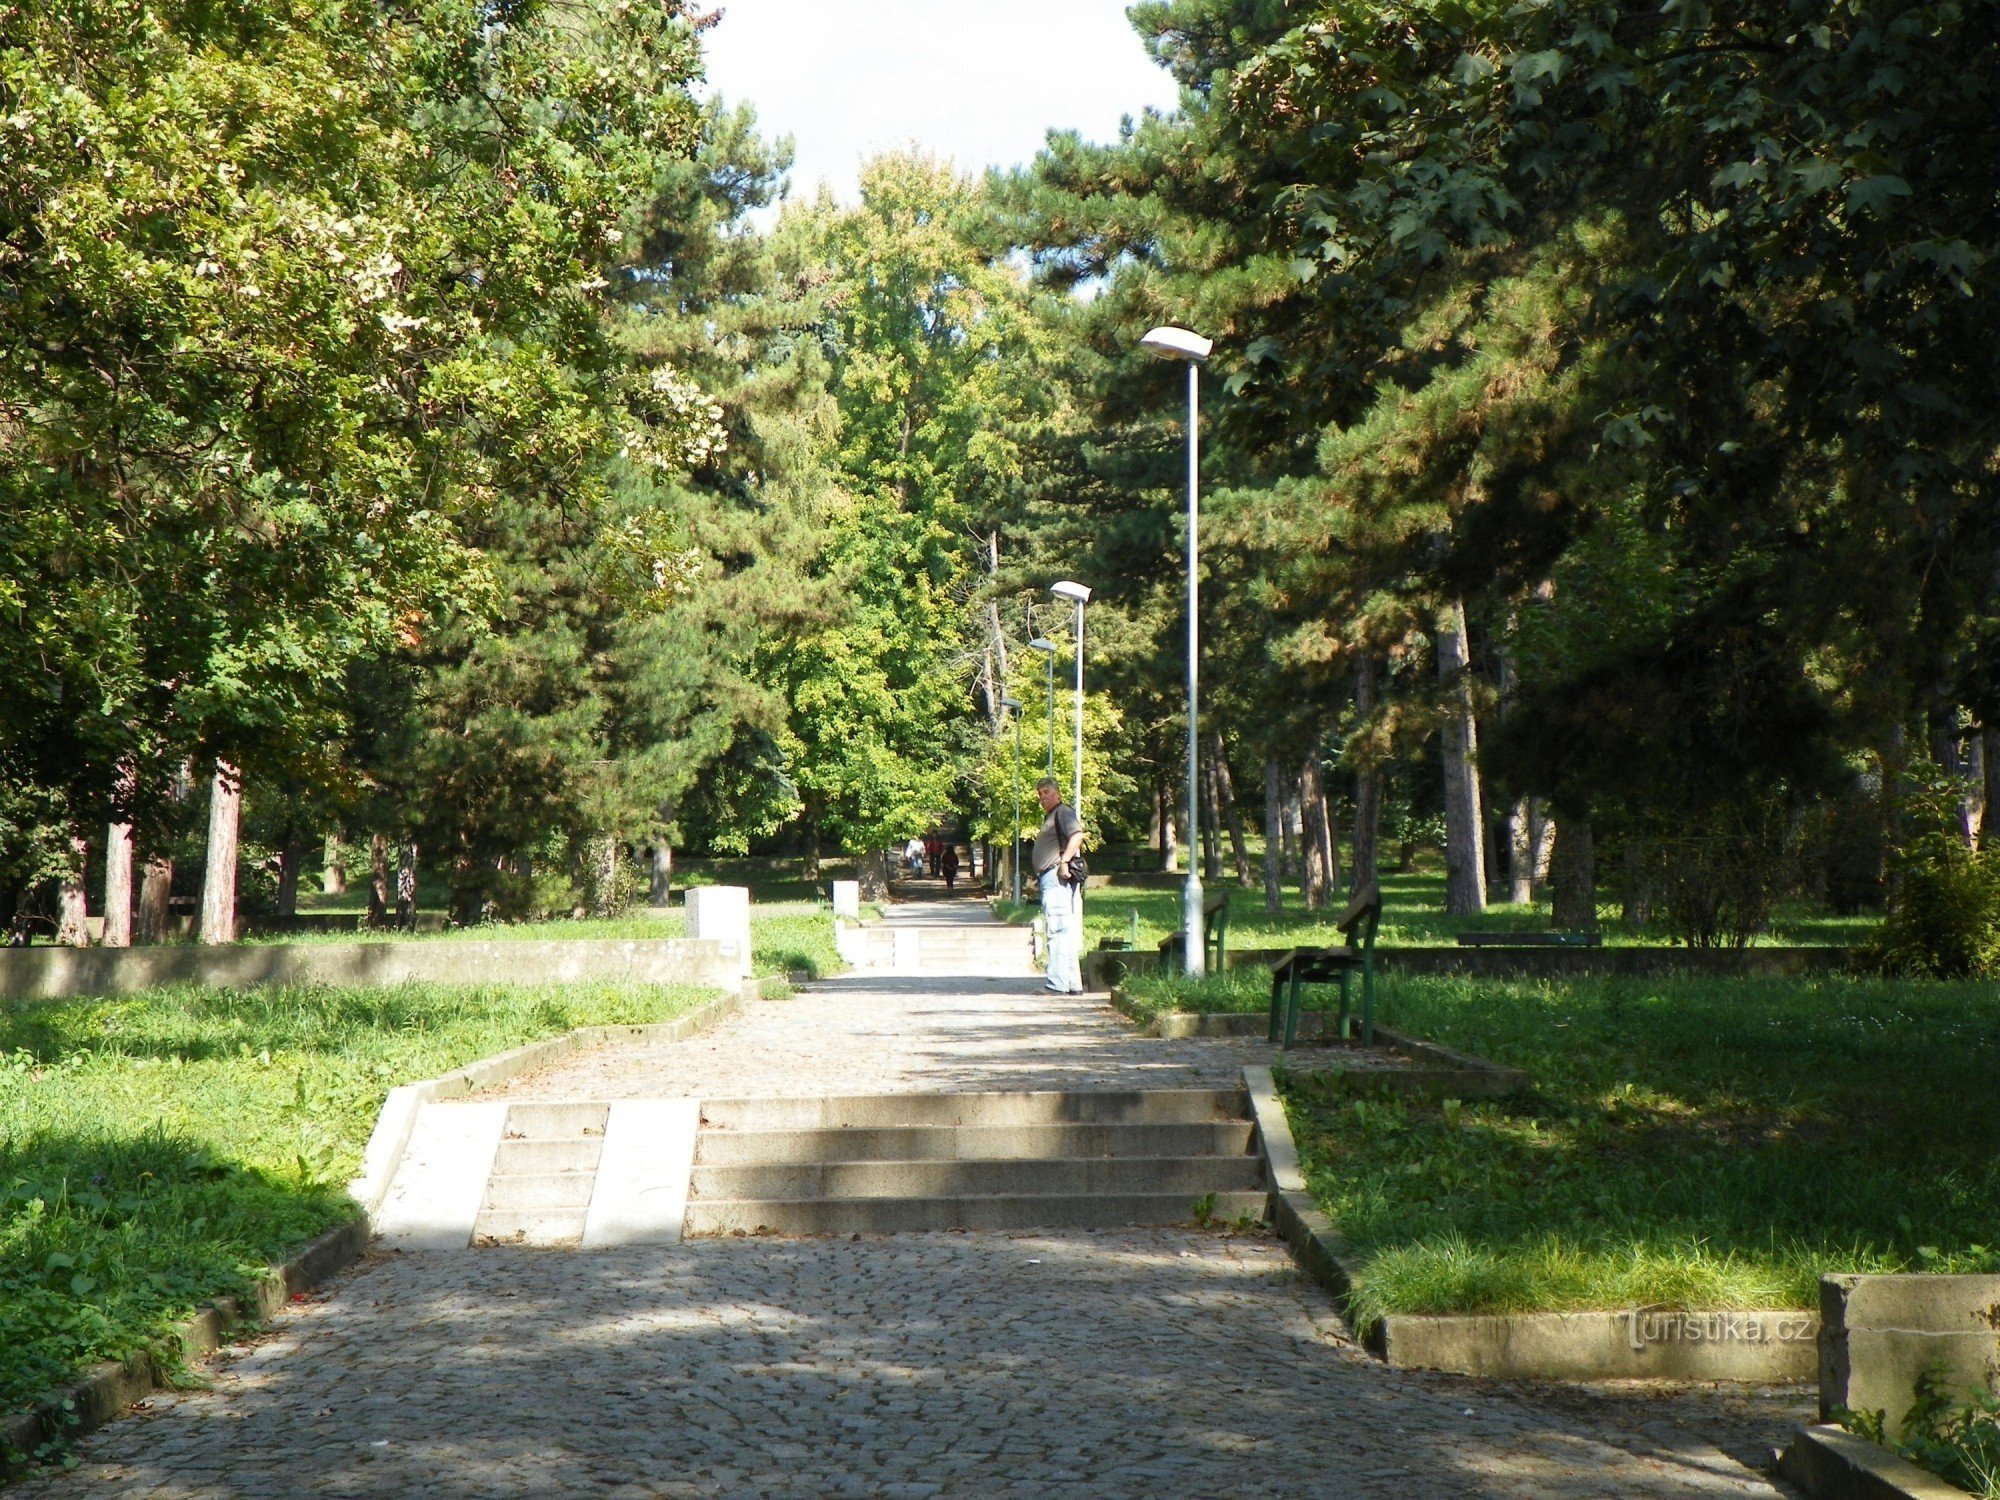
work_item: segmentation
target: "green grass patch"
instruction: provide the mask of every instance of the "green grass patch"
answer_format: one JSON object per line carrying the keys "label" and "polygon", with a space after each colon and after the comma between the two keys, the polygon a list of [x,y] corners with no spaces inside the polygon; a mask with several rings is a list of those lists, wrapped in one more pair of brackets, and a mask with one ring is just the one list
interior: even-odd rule
{"label": "green grass patch", "polygon": [[[1377,940],[1382,947],[1451,945],[1461,931],[1548,931],[1551,920],[1547,903],[1498,904],[1471,918],[1444,915],[1444,876],[1421,871],[1413,874],[1384,873],[1379,878],[1385,906]],[[1344,890],[1330,909],[1307,912],[1295,888],[1287,891],[1285,909],[1276,915],[1265,911],[1262,889],[1246,890],[1232,881],[1208,883],[1207,895],[1225,892],[1232,897],[1228,941],[1232,950],[1330,945],[1344,941],[1334,925],[1347,904]],[[1106,938],[1131,939],[1137,912],[1137,951],[1152,953],[1161,939],[1181,929],[1181,891],[1117,883],[1087,891],[1085,926],[1091,947]],[[1802,904],[1782,906],[1755,945],[1851,946],[1867,940],[1879,926],[1879,915],[1842,917]],[[1604,943],[1610,946],[1667,946],[1674,941],[1661,923],[1637,930],[1620,921],[1618,906],[1600,907]]]}
{"label": "green grass patch", "polygon": [[169,1331],[208,1299],[249,1291],[261,1269],[357,1212],[345,1192],[388,1089],[577,1026],[661,1021],[686,1013],[714,993],[687,987],[559,986],[479,989],[407,985],[384,988],[167,989],[113,999],[0,1003],[0,1413],[22,1410],[93,1363],[147,1349],[171,1357]]}
{"label": "green grass patch", "polygon": [[1817,1306],[1816,1280],[1824,1271],[1974,1271],[2000,1269],[2000,1114],[1992,1106],[2000,996],[1992,985],[1894,982],[1846,977],[1784,979],[1608,978],[1531,982],[1389,975],[1379,979],[1379,1013],[1389,1025],[1527,1070],[1533,1092],[1504,1101],[1427,1103],[1343,1095],[1295,1074],[1285,1091],[1312,1192],[1337,1225],[1359,1265],[1355,1309],[1365,1323],[1386,1313],[1496,1313],[1660,1304],[1704,1309]]}

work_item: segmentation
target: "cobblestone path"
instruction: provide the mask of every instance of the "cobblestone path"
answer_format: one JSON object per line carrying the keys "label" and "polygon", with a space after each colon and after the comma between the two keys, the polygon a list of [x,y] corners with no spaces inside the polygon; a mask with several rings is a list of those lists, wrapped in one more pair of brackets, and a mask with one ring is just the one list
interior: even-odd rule
{"label": "cobblestone path", "polygon": [[[721,1239],[648,1250],[379,1254],[282,1319],[269,1339],[219,1370],[211,1391],[168,1396],[81,1442],[77,1471],[31,1477],[18,1493],[44,1500],[150,1496],[234,1500],[294,1496],[558,1497],[815,1496],[1362,1497],[1701,1497],[1781,1495],[1751,1467],[1811,1405],[1802,1393],[1602,1392],[1504,1384],[1389,1370],[1345,1344],[1324,1294],[1300,1277],[1275,1239],[1136,1228],[1095,1233],[914,1235],[862,1240]],[[818,986],[792,1002],[758,1003],[713,1032],[668,1048],[590,1054],[513,1086],[515,1096],[566,1099],[1039,1088],[1227,1086],[1271,1051],[1260,1044],[1141,1039],[1099,1001],[1038,995],[1031,980],[962,980],[862,975]]]}
{"label": "cobblestone path", "polygon": [[683,1041],[656,1047],[616,1047],[580,1054],[485,1096],[551,1100],[656,1097],[726,1097],[1113,1088],[1229,1087],[1239,1083],[1243,1065],[1270,1062],[1277,1050],[1261,1042],[1203,1039],[1168,1042],[1142,1036],[1100,996],[1051,995],[1036,978],[923,977],[864,972],[814,984],[786,1002],[754,1002],[736,1015]]}
{"label": "cobblestone path", "polygon": [[1724,1497],[1780,1494],[1721,1448],[1780,1436],[1782,1422],[1688,1394],[1612,1397],[1391,1371],[1341,1344],[1322,1295],[1296,1274],[1277,1243],[1160,1229],[1087,1234],[910,1236],[884,1240],[742,1241],[598,1254],[511,1251],[376,1257],[218,1377],[214,1392],[170,1398],[83,1441],[76,1473],[30,1481],[20,1493],[42,1500],[100,1497],[428,1496],[433,1497],[933,1496],[1248,1497]]}

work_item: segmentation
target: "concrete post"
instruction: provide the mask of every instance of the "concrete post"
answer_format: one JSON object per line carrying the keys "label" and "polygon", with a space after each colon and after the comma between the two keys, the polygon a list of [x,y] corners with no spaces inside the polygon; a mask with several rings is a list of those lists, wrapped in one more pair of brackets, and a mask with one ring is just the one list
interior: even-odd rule
{"label": "concrete post", "polygon": [[860,885],[858,881],[837,881],[831,882],[833,916],[859,921]]}
{"label": "concrete post", "polygon": [[734,957],[739,964],[740,978],[749,979],[753,972],[749,891],[744,886],[690,887],[686,892],[687,936],[692,939],[716,940],[724,944],[725,957]]}

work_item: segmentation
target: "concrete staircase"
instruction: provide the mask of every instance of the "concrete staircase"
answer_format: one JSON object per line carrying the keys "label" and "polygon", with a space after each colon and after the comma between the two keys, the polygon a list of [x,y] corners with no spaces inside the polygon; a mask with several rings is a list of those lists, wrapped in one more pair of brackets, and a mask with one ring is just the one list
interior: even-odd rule
{"label": "concrete staircase", "polygon": [[686,1234],[763,1233],[789,1235],[1102,1227],[1186,1222],[1197,1217],[1198,1202],[1222,1219],[1263,1214],[1266,1194],[1245,1094],[1239,1090],[1158,1090],[1113,1092],[898,1095],[704,1101],[685,1220]]}
{"label": "concrete staircase", "polygon": [[884,922],[867,926],[847,925],[837,931],[837,942],[843,959],[857,968],[941,976],[1022,977],[1037,973],[1031,928],[999,923],[968,902],[893,906]]}
{"label": "concrete staircase", "polygon": [[599,1103],[509,1105],[483,1200],[473,1226],[473,1244],[523,1244],[545,1246],[580,1246],[603,1150],[610,1106]]}

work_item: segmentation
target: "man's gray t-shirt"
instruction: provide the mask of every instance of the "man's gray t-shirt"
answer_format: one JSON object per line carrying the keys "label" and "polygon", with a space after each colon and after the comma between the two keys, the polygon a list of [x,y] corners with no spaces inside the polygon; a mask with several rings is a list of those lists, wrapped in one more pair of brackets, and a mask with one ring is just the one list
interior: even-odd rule
{"label": "man's gray t-shirt", "polygon": [[1072,808],[1066,803],[1059,803],[1046,816],[1033,845],[1032,864],[1037,875],[1042,874],[1057,863],[1069,841],[1079,830],[1080,824]]}

